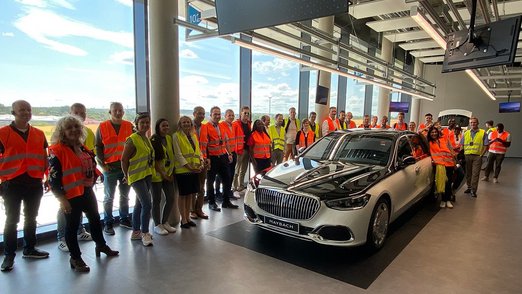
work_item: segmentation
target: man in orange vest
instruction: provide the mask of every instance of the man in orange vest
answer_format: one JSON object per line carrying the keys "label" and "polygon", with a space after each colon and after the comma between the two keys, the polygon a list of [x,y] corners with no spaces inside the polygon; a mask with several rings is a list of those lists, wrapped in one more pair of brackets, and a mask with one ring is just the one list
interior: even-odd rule
{"label": "man in orange vest", "polygon": [[[230,187],[232,187],[232,183],[235,171],[235,167],[237,162],[237,143],[236,137],[233,126],[235,115],[233,109],[227,109],[225,112],[225,120],[221,121],[219,124],[220,129],[224,135],[225,139],[226,147],[228,151],[232,156],[232,162],[228,165],[230,176]],[[222,183],[221,179],[218,175],[216,178],[216,195],[220,192],[218,192]],[[229,197],[239,199],[240,197],[239,192],[235,192]],[[270,119],[268,116],[268,120]]]}
{"label": "man in orange vest", "polygon": [[406,123],[404,121],[404,116],[405,116],[404,112],[399,112],[398,115],[398,122],[394,123],[393,128],[393,129],[401,131],[409,129]]}
{"label": "man in orange vest", "polygon": [[[191,199],[192,203],[192,210],[190,213],[190,218],[195,219],[201,218],[202,219],[207,219],[209,218],[207,214],[203,212],[203,207],[205,199],[205,183],[207,172],[208,166],[204,164],[203,170],[198,174],[199,180],[199,189],[200,189],[195,198]],[[199,141],[200,137],[201,131],[205,117],[205,109],[200,106],[196,106],[193,110],[193,122],[196,135]],[[201,142],[200,147],[201,149]]]}
{"label": "man in orange vest", "polygon": [[12,104],[12,113],[16,119],[10,125],[0,128],[0,193],[3,197],[6,216],[4,231],[4,253],[5,257],[1,266],[1,271],[9,271],[13,269],[15,253],[17,246],[17,227],[20,217],[20,210],[22,202],[24,206],[24,244],[23,257],[40,259],[49,257],[49,253],[36,248],[36,219],[43,194],[42,180],[47,169],[47,149],[48,145],[44,133],[40,130],[31,126],[29,122],[32,116],[31,106],[27,101],[19,100]]}
{"label": "man in orange vest", "polygon": [[359,128],[363,128],[367,129],[371,128],[370,121],[370,116],[366,114],[366,115],[363,116],[363,123],[359,125]]}
{"label": "man in orange vest", "polygon": [[231,185],[229,169],[229,165],[233,159],[232,154],[229,153],[226,147],[225,136],[218,125],[221,118],[221,111],[219,107],[215,106],[210,109],[210,121],[202,126],[200,136],[201,153],[205,159],[206,163],[209,167],[207,174],[207,183],[206,185],[209,205],[209,209],[216,211],[221,211],[216,202],[213,185],[215,181],[216,175],[219,175],[223,182],[223,199],[222,208],[238,208],[238,205],[231,203]]}
{"label": "man in orange vest", "polygon": [[418,128],[418,132],[426,137],[427,137],[428,134],[427,134],[429,127],[431,127],[433,124],[433,116],[431,113],[427,113],[426,115],[425,113],[425,122],[420,124]]}
{"label": "man in orange vest", "polygon": [[511,144],[511,136],[509,132],[505,131],[503,123],[498,123],[496,130],[491,131],[488,136],[489,142],[490,142],[489,149],[488,159],[484,177],[481,179],[484,181],[489,181],[489,176],[494,166],[494,175],[493,182],[498,184],[498,177],[501,170],[501,166],[505,156],[507,149]]}
{"label": "man in orange vest", "polygon": [[353,114],[351,112],[347,112],[346,115],[346,129],[356,128],[357,127],[355,122],[351,119],[353,119]]}
{"label": "man in orange vest", "polygon": [[97,130],[95,143],[97,161],[103,171],[104,179],[104,232],[109,235],[115,235],[113,227],[114,220],[113,215],[113,204],[116,187],[119,181],[120,200],[119,204],[120,226],[124,227],[128,229],[132,229],[132,225],[129,219],[129,194],[130,186],[124,180],[124,176],[121,165],[121,158],[126,139],[132,134],[132,123],[123,119],[124,113],[123,105],[117,101],[110,104],[110,119],[105,121],[100,124]]}
{"label": "man in orange vest", "polygon": [[339,121],[336,118],[337,114],[337,110],[336,107],[330,107],[329,110],[329,115],[323,122],[321,127],[323,136],[325,136],[330,133],[340,129]]}
{"label": "man in orange vest", "polygon": [[236,143],[237,161],[233,181],[233,185],[234,191],[241,192],[246,189],[244,179],[249,166],[249,149],[247,143],[252,131],[251,128],[251,123],[250,119],[251,115],[250,108],[247,106],[243,106],[241,110],[240,118],[233,122],[233,126],[236,137]]}
{"label": "man in orange vest", "polygon": [[388,120],[388,116],[384,115],[383,117],[382,115],[382,118],[380,122],[380,124],[378,124],[376,128],[387,129],[391,128],[389,127],[391,126],[387,124]]}

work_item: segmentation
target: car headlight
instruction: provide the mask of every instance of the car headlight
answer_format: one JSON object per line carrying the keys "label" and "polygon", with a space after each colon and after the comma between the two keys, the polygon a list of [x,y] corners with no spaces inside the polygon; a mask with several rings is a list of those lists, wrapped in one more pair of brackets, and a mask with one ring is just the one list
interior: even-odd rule
{"label": "car headlight", "polygon": [[363,194],[365,195],[355,196],[349,197],[331,200],[325,201],[325,204],[330,208],[340,210],[350,210],[359,209],[365,206],[368,202],[371,196],[370,194]]}

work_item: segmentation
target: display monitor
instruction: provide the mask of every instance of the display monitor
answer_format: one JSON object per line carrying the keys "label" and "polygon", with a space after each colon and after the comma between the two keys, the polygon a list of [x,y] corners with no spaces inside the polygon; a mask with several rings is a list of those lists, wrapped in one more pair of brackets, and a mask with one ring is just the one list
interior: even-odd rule
{"label": "display monitor", "polygon": [[288,23],[324,17],[339,14],[347,14],[350,1],[344,0],[215,0],[215,5],[218,24],[218,31],[220,35],[223,35],[246,31]]}
{"label": "display monitor", "polygon": [[330,88],[319,85],[317,86],[316,95],[316,103],[319,104],[323,105],[327,105],[329,93],[329,89]]}
{"label": "display monitor", "polygon": [[469,40],[469,32],[467,29],[451,33],[447,35],[447,47],[444,58],[442,70],[442,73],[500,65],[513,64],[517,48],[522,16],[518,16],[475,27],[472,41]]}
{"label": "display monitor", "polygon": [[408,113],[409,109],[409,102],[390,102],[389,108],[389,112],[401,112]]}
{"label": "display monitor", "polygon": [[505,113],[520,112],[521,103],[519,102],[500,102],[499,105],[499,113]]}

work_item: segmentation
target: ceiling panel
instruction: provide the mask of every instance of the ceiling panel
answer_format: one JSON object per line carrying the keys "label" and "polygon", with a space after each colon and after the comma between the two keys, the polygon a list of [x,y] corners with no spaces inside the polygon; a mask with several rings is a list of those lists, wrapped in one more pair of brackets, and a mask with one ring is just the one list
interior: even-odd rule
{"label": "ceiling panel", "polygon": [[418,24],[409,16],[405,17],[401,17],[389,19],[374,21],[368,22],[365,24],[372,29],[378,32],[382,32],[403,29],[415,27],[418,27]]}
{"label": "ceiling panel", "polygon": [[445,54],[445,50],[441,49],[434,49],[430,50],[423,50],[411,51],[409,52],[412,56],[417,57],[426,57],[433,56],[444,55]]}
{"label": "ceiling panel", "polygon": [[[515,1],[503,2],[499,0],[497,2],[498,11],[500,16],[507,15],[513,15],[522,14],[522,0],[520,1]],[[468,9],[466,8],[462,8],[458,9],[459,13],[463,19],[463,20],[467,22],[469,21],[471,17]],[[478,18],[481,18],[481,14],[480,9],[477,9],[477,14]],[[493,11],[492,5],[490,5],[490,11]],[[453,1],[456,2],[458,1]]]}
{"label": "ceiling panel", "polygon": [[430,37],[427,32],[420,30],[416,30],[418,31],[413,31],[397,33],[389,34],[384,35],[385,38],[392,42],[401,42],[417,40],[425,39],[429,39]]}
{"label": "ceiling panel", "polygon": [[415,50],[433,48],[437,48],[439,47],[437,43],[435,41],[431,40],[426,40],[428,41],[409,42],[398,45],[403,49],[408,51],[411,50]]}
{"label": "ceiling panel", "polygon": [[363,18],[371,17],[409,10],[411,6],[418,4],[416,3],[405,3],[405,1],[378,0],[378,1],[365,2],[363,3],[350,6],[349,10],[349,14],[358,19]]}
{"label": "ceiling panel", "polygon": [[434,57],[430,57],[420,58],[421,62],[425,63],[429,63],[442,62],[444,58],[444,56],[436,56]]}

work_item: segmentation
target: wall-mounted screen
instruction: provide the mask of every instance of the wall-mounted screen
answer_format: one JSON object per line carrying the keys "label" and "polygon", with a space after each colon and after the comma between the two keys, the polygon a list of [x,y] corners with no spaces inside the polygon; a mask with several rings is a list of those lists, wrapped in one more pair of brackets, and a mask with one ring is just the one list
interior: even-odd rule
{"label": "wall-mounted screen", "polygon": [[499,105],[499,113],[503,113],[520,112],[521,102],[500,102]]}
{"label": "wall-mounted screen", "polygon": [[401,112],[408,113],[409,111],[409,102],[390,102],[389,108],[389,112]]}
{"label": "wall-mounted screen", "polygon": [[319,104],[323,105],[327,105],[329,94],[329,89],[330,88],[319,85],[317,86],[316,95],[316,103]]}

